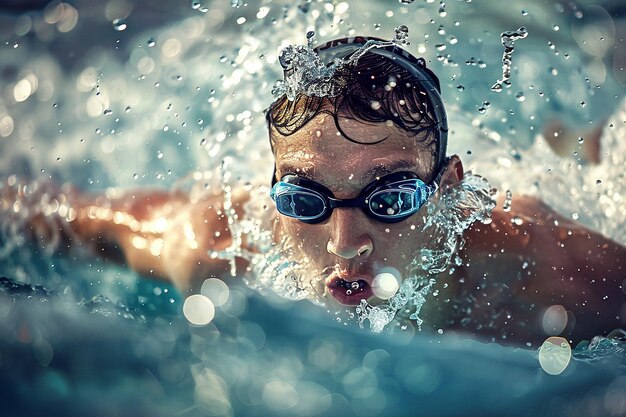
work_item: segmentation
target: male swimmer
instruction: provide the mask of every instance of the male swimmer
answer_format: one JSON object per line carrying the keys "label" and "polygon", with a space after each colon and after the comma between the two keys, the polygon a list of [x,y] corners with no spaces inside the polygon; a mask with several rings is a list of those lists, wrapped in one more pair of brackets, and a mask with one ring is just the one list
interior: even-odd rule
{"label": "male swimmer", "polygon": [[[380,302],[374,292],[374,278],[384,270],[405,278],[421,247],[436,247],[440,242],[422,226],[429,220],[426,205],[440,201],[443,195],[463,181],[463,166],[458,155],[446,156],[447,122],[437,78],[421,59],[417,59],[395,44],[370,49],[334,74],[332,95],[298,94],[293,100],[284,95],[276,99],[267,110],[268,131],[275,164],[271,185],[270,218],[263,224],[277,242],[289,240],[293,246],[289,261],[305,264],[311,276],[321,277],[313,284],[329,305],[356,306],[365,300],[373,306]],[[546,338],[541,322],[545,310],[554,305],[563,306],[570,316],[563,334],[576,341],[625,327],[622,284],[626,275],[626,248],[558,214],[534,198],[520,196],[513,199],[510,210],[504,211],[499,203],[491,214],[491,222],[474,222],[463,234],[464,245],[459,245],[455,265],[436,274],[434,288],[421,312],[422,328],[520,342],[541,342]],[[235,189],[227,206],[219,189],[198,200],[181,192],[133,191],[121,195],[97,196],[66,190],[55,197],[71,208],[68,222],[61,225],[65,237],[149,276],[169,279],[182,291],[195,291],[208,276],[228,277],[231,263],[210,254],[231,246],[232,236],[226,211],[231,203],[240,217],[244,217],[244,205],[250,198],[248,191]],[[368,40],[360,37],[332,41],[315,49],[324,61],[348,60]],[[39,217],[30,223],[35,236],[50,235],[49,220]],[[238,275],[245,273],[249,262],[242,257],[237,258]],[[19,198],[19,189],[13,188],[13,198]],[[244,238],[242,246],[254,246]],[[4,199],[9,195],[5,186]]]}

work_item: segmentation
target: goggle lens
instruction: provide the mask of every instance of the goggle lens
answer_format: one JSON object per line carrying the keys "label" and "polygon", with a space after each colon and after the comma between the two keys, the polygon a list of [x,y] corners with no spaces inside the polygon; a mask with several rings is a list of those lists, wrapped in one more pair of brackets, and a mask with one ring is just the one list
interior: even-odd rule
{"label": "goggle lens", "polygon": [[414,202],[416,190],[405,189],[407,190],[391,190],[376,192],[369,198],[369,203],[368,205],[371,212],[377,216],[386,217],[396,217],[411,214],[416,211]]}
{"label": "goggle lens", "polygon": [[275,186],[272,192],[272,197],[276,203],[277,210],[284,215],[304,220],[310,220],[315,219],[323,215],[326,208],[326,204],[324,198],[320,195],[305,188],[290,183],[279,182]]}

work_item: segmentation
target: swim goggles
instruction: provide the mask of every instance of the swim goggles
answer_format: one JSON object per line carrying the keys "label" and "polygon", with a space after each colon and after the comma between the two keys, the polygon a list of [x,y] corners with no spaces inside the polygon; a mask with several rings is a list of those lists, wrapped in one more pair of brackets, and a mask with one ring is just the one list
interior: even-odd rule
{"label": "swim goggles", "polygon": [[292,174],[288,174],[282,177],[280,181],[274,182],[270,195],[276,204],[277,210],[283,215],[311,224],[322,222],[330,216],[334,208],[343,207],[354,207],[361,208],[367,216],[381,222],[388,223],[394,223],[402,221],[417,212],[438,189],[436,180],[429,185],[420,180],[414,172],[398,172],[383,176],[367,185],[356,198],[346,199],[337,199],[329,189],[314,181]]}

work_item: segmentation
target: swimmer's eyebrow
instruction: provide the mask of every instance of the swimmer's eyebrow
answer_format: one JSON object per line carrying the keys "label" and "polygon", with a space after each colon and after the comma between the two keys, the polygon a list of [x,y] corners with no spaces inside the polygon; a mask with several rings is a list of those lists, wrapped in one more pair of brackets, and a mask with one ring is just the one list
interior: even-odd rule
{"label": "swimmer's eyebrow", "polygon": [[369,183],[373,180],[392,173],[397,171],[406,170],[415,170],[415,162],[404,160],[397,160],[387,164],[380,164],[373,166],[369,171],[368,169]]}
{"label": "swimmer's eyebrow", "polygon": [[290,174],[294,174],[307,179],[311,180],[315,180],[316,174],[316,170],[314,166],[309,166],[297,167],[293,165],[287,163],[285,164],[281,164],[280,169],[283,175]]}
{"label": "swimmer's eyebrow", "polygon": [[[379,163],[367,170],[361,181],[366,184],[376,179],[391,173],[403,170],[415,170],[415,162],[406,160],[395,160],[388,164]],[[290,164],[284,164],[280,166],[284,175],[290,173],[295,174],[301,177],[314,181],[319,182],[320,180],[315,166],[297,167]]]}

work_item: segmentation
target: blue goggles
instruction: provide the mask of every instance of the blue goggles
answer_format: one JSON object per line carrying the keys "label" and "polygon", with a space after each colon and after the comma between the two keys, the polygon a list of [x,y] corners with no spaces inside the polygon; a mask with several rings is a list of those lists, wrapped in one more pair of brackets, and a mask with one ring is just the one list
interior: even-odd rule
{"label": "blue goggles", "polygon": [[395,223],[404,220],[417,212],[438,189],[436,181],[428,185],[411,172],[397,172],[382,177],[370,183],[363,189],[358,197],[350,199],[337,199],[329,189],[314,181],[292,174],[288,174],[282,177],[280,181],[274,183],[270,195],[276,205],[278,211],[283,215],[311,224],[319,223],[327,219],[336,207],[354,207],[361,208],[367,216],[381,222],[388,223]]}

